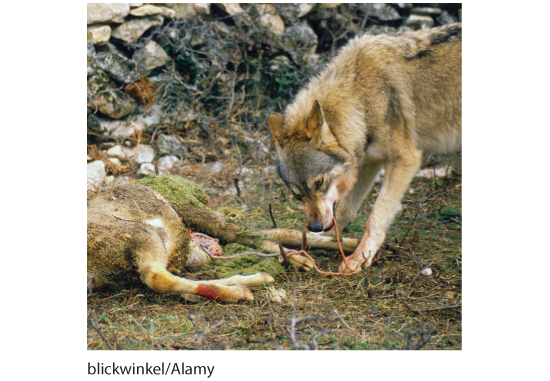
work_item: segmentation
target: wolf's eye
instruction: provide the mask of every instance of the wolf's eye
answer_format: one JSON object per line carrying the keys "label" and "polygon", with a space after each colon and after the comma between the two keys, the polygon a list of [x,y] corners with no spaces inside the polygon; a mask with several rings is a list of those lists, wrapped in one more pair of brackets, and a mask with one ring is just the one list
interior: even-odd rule
{"label": "wolf's eye", "polygon": [[299,201],[300,201],[302,200],[302,196],[295,193],[291,191],[294,197]]}
{"label": "wolf's eye", "polygon": [[318,189],[323,185],[324,179],[323,177],[321,178],[316,181],[315,181],[314,185],[316,190],[320,190]]}

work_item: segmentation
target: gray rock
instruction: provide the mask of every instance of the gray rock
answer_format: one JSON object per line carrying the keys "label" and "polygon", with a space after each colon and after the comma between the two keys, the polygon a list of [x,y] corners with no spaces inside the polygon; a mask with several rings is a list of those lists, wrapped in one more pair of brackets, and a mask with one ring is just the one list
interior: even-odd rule
{"label": "gray rock", "polygon": [[315,20],[317,21],[322,20],[326,20],[332,18],[337,13],[335,9],[326,7],[322,7],[321,4],[316,4],[316,5],[312,10],[308,12],[305,18],[311,20]]}
{"label": "gray rock", "polygon": [[103,22],[107,22],[122,23],[127,15],[129,14],[130,8],[129,3],[87,3],[87,24],[89,25],[95,23]]}
{"label": "gray rock", "polygon": [[160,14],[162,13],[162,10],[158,7],[150,4],[146,4],[146,5],[131,9],[129,13],[134,16],[147,16],[151,15]]}
{"label": "gray rock", "polygon": [[111,30],[110,26],[106,25],[93,25],[87,27],[87,40],[91,42],[95,45],[100,45],[106,43],[110,38],[111,34]]}
{"label": "gray rock", "polygon": [[130,97],[125,93],[116,89],[116,86],[112,83],[107,75],[104,71],[93,64],[87,67],[87,106],[94,111],[99,111],[103,114],[113,118],[117,119],[129,114],[135,110],[137,106],[135,100]]}
{"label": "gray rock", "polygon": [[158,105],[153,105],[153,106],[146,115],[143,114],[133,115],[127,119],[129,123],[134,123],[142,125],[144,129],[152,127],[157,125],[161,123],[161,119],[160,114],[162,114],[162,111]]}
{"label": "gray rock", "polygon": [[129,20],[118,26],[113,29],[111,35],[116,38],[122,40],[126,42],[131,43],[135,41],[141,37],[148,29],[154,26],[158,26],[163,24],[163,17],[159,15],[154,15],[145,17]]}
{"label": "gray rock", "polygon": [[276,166],[268,166],[263,168],[262,169],[262,176],[265,177],[270,176],[274,174],[276,174],[277,170]]}
{"label": "gray rock", "polygon": [[321,62],[321,55],[312,53],[309,53],[305,54],[296,60],[301,64],[312,68],[314,68],[319,67]]}
{"label": "gray rock", "polygon": [[134,121],[112,120],[102,119],[98,118],[101,126],[99,130],[103,137],[118,140],[122,140],[131,138],[135,136],[138,132],[143,130],[144,125],[143,121]]}
{"label": "gray rock", "polygon": [[87,41],[87,64],[88,66],[92,63],[96,53],[95,54],[95,49],[93,43],[89,41]]}
{"label": "gray rock", "polygon": [[433,19],[431,17],[427,16],[412,14],[403,22],[404,27],[405,26],[406,26],[410,27],[415,30],[421,29],[424,25],[425,26],[429,28],[433,27],[434,23]]}
{"label": "gray rock", "polygon": [[268,71],[269,70],[273,72],[283,72],[294,69],[294,66],[290,60],[287,56],[278,56],[269,61]]}
{"label": "gray rock", "polygon": [[110,157],[113,157],[118,159],[122,159],[126,160],[127,159],[127,155],[124,148],[126,148],[119,144],[112,147],[107,150],[106,155]]}
{"label": "gray rock", "polygon": [[115,165],[120,166],[122,165],[121,161],[119,159],[115,158],[109,158],[108,160]]}
{"label": "gray rock", "polygon": [[166,155],[168,156],[164,156],[157,160],[157,166],[159,174],[162,174],[169,173],[172,168],[176,165],[182,162],[181,161],[180,159],[173,155]]}
{"label": "gray rock", "polygon": [[152,71],[154,69],[162,66],[169,62],[171,59],[161,46],[154,41],[150,39],[145,46],[135,51],[132,57],[132,61],[134,61],[137,65],[137,70],[141,76],[145,75],[149,75]]}
{"label": "gray rock", "polygon": [[173,10],[175,14],[174,18],[179,19],[194,19],[198,17],[198,14],[193,5],[193,3],[166,3],[165,6]]}
{"label": "gray rock", "polygon": [[141,163],[140,169],[135,173],[139,176],[146,176],[151,174],[154,175],[156,174],[155,167],[153,164],[149,163],[143,163],[142,165]]}
{"label": "gray rock", "polygon": [[202,168],[201,172],[207,174],[211,174],[216,173],[222,171],[225,167],[225,165],[220,162],[211,162],[207,164]]}
{"label": "gray rock", "polygon": [[176,136],[168,135],[161,134],[156,141],[155,144],[159,153],[170,154],[182,154],[186,153],[184,148],[180,141]]}
{"label": "gray rock", "polygon": [[138,81],[141,77],[136,68],[137,66],[135,62],[125,57],[121,54],[115,53],[97,53],[94,61],[96,65],[107,73],[113,78],[124,83],[132,83]]}
{"label": "gray rock", "polygon": [[161,10],[161,16],[172,19],[176,17],[176,12],[172,9],[165,7],[159,6],[159,7]]}
{"label": "gray rock", "polygon": [[140,144],[136,155],[136,147],[131,148],[118,145],[111,148],[106,152],[107,156],[117,158],[121,160],[129,160],[135,164],[152,163],[155,157],[155,149],[148,145]]}
{"label": "gray rock", "polygon": [[295,24],[287,28],[281,38],[285,48],[292,56],[309,53],[315,53],[317,48],[318,40],[317,36],[306,20]]}
{"label": "gray rock", "polygon": [[385,3],[367,3],[365,4],[360,4],[358,7],[366,13],[370,17],[375,17],[382,21],[389,21],[398,20],[402,18],[397,11],[390,5]]}
{"label": "gray rock", "polygon": [[102,160],[98,160],[87,164],[87,189],[94,190],[98,189],[104,183],[106,174],[105,169],[105,165]]}
{"label": "gray rock", "polygon": [[210,3],[194,3],[193,6],[195,10],[198,14],[205,15],[210,15],[210,11],[211,7]]}
{"label": "gray rock", "polygon": [[231,27],[224,23],[220,21],[211,21],[210,25],[213,31],[217,33],[220,37],[231,37],[234,33]]}
{"label": "gray rock", "polygon": [[413,31],[413,29],[407,26],[400,26],[397,31],[399,33],[404,33]]}
{"label": "gray rock", "polygon": [[299,18],[304,16],[310,12],[315,6],[315,3],[280,3],[275,5],[278,8],[279,14],[287,25],[295,23]]}
{"label": "gray rock", "polygon": [[[233,16],[237,15],[241,15],[244,16],[244,21],[248,21],[249,22],[251,21],[250,16],[246,12],[241,6],[239,3],[214,3],[215,6],[220,9],[224,11],[228,14]],[[247,8],[251,5],[250,4],[246,4]]]}
{"label": "gray rock", "polygon": [[114,186],[120,185],[130,181],[131,180],[129,176],[121,176],[117,178],[116,178],[114,182],[113,183]]}
{"label": "gray rock", "polygon": [[106,177],[104,182],[105,186],[109,186],[113,184],[115,180],[115,176],[111,175]]}
{"label": "gray rock", "polygon": [[456,18],[454,17],[446,11],[443,11],[440,16],[439,15],[436,19],[441,25],[445,25],[455,23],[457,22]]}
{"label": "gray rock", "polygon": [[104,53],[115,54],[119,54],[123,55],[118,49],[115,45],[110,42],[106,42],[106,43],[96,46],[95,47],[96,53]]}
{"label": "gray rock", "polygon": [[367,32],[372,34],[374,35],[389,34],[393,34],[397,32],[395,28],[387,26],[379,25],[372,25],[366,29]]}
{"label": "gray rock", "polygon": [[[134,162],[135,164],[152,163],[155,157],[156,153],[154,148],[148,145],[141,144],[136,155],[130,158],[130,161]],[[127,150],[128,156],[132,156],[136,152],[135,148],[128,148]]]}
{"label": "gray rock", "polygon": [[411,14],[412,13],[420,15],[434,16],[439,15],[443,12],[440,8],[430,7],[416,7],[411,10]]}
{"label": "gray rock", "polygon": [[273,4],[255,4],[254,6],[259,14],[260,16],[260,24],[271,32],[279,36],[283,34],[285,29],[285,24],[283,20],[277,13],[277,11]]}

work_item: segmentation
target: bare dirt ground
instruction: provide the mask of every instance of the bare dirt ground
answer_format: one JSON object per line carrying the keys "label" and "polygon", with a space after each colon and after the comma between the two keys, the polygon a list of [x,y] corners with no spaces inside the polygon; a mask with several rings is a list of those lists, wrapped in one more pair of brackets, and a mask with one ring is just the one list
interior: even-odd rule
{"label": "bare dirt ground", "polygon": [[[373,265],[362,273],[351,276],[331,276],[288,270],[276,278],[275,286],[286,291],[287,298],[281,303],[274,303],[264,290],[255,291],[255,302],[239,304],[224,304],[204,299],[194,303],[186,301],[179,295],[159,295],[141,285],[115,291],[95,293],[88,298],[87,349],[259,349],[462,349],[461,155],[426,157],[423,168],[453,167],[443,179],[416,177],[385,240],[385,249],[380,251]],[[251,158],[245,160],[238,154],[221,155],[219,161],[226,165],[222,173],[202,174],[200,161],[189,163],[172,172],[195,181],[210,193],[212,208],[229,207],[238,211],[234,217],[245,219],[252,228],[270,228],[272,224],[267,207],[271,204],[277,225],[302,230],[304,218],[299,202],[293,200],[272,168],[273,162],[269,157],[262,160]],[[352,224],[346,228],[344,236],[360,238],[380,185],[376,185]],[[342,260],[338,253],[312,250],[311,254],[321,269],[335,271]],[[207,269],[188,274],[191,278],[212,277]],[[433,274],[427,277],[418,274],[428,264]]]}

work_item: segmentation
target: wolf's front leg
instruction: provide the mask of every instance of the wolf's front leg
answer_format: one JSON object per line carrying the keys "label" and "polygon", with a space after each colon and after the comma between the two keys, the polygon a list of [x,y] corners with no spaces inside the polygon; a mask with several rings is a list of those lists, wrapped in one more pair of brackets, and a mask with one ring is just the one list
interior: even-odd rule
{"label": "wolf's front leg", "polygon": [[385,238],[386,231],[392,220],[403,196],[421,163],[422,152],[418,150],[412,150],[407,154],[403,154],[399,159],[389,163],[385,167],[385,174],[382,188],[367,222],[364,234],[354,253],[347,260],[347,265],[343,262],[339,268],[339,272],[352,272],[360,270],[363,263],[366,263],[366,268],[371,265],[378,250]]}
{"label": "wolf's front leg", "polygon": [[339,233],[352,221],[355,216],[360,205],[372,189],[376,178],[384,163],[381,162],[364,163],[358,172],[357,181],[351,190],[345,193],[336,210],[336,217]]}

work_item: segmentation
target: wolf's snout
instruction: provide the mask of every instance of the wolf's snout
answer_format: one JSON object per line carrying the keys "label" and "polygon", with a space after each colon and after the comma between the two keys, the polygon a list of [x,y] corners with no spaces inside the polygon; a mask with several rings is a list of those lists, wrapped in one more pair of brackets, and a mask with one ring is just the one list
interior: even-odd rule
{"label": "wolf's snout", "polygon": [[312,232],[316,233],[324,231],[323,230],[323,225],[321,222],[317,221],[312,221],[308,222],[308,229]]}

